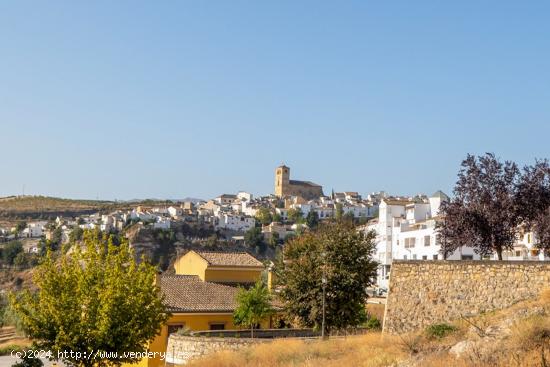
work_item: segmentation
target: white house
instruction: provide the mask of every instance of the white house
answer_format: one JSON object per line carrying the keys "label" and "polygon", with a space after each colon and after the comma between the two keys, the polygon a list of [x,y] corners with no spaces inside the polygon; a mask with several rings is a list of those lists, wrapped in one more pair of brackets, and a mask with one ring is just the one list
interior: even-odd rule
{"label": "white house", "polygon": [[172,217],[178,217],[183,215],[183,208],[179,207],[170,206],[168,209],[168,214]]}
{"label": "white house", "polygon": [[[443,258],[439,251],[441,247],[435,230],[441,202],[450,199],[443,192],[438,191],[429,198],[419,197],[412,199],[404,199],[382,198],[379,207],[379,217],[364,227],[366,231],[374,230],[376,234],[376,260],[380,263],[377,278],[377,283],[379,287],[387,288],[392,261],[396,259],[401,260],[439,260]],[[447,256],[447,260],[479,260],[480,256],[474,253],[472,248],[464,247]]]}
{"label": "white house", "polygon": [[247,231],[255,226],[255,218],[249,217],[242,215],[236,215],[228,213],[219,213],[216,217],[216,228],[220,228],[243,232]]}

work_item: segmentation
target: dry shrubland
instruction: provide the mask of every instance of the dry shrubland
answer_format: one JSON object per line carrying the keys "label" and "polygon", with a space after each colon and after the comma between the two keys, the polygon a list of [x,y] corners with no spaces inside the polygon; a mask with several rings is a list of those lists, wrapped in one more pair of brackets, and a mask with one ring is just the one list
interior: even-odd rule
{"label": "dry shrubland", "polygon": [[[519,303],[508,309],[489,313],[474,318],[458,320],[451,325],[442,324],[436,325],[431,329],[399,336],[382,335],[381,333],[373,333],[345,338],[333,338],[327,341],[313,340],[280,340],[236,351],[222,351],[191,362],[186,366],[195,367],[289,367],[293,366],[338,367],[348,366],[361,367],[393,366],[406,367],[495,367],[514,366],[529,367],[550,366],[550,289],[542,293],[539,299]],[[464,345],[463,352],[457,355],[454,351],[457,346]]]}

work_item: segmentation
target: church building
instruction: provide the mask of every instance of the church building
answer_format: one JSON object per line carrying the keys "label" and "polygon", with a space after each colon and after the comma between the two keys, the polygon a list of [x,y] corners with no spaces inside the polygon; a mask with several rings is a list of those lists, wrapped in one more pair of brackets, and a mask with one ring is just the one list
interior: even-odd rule
{"label": "church building", "polygon": [[275,173],[275,195],[280,198],[291,196],[298,196],[308,200],[316,199],[323,196],[322,186],[308,181],[290,180],[290,168],[282,164],[281,166],[277,167]]}

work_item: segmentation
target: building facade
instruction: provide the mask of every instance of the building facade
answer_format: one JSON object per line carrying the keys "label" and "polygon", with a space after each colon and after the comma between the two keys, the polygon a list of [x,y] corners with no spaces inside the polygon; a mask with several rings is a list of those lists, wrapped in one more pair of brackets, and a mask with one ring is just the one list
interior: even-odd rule
{"label": "building facade", "polygon": [[277,167],[275,173],[275,195],[280,198],[291,196],[297,196],[309,200],[323,196],[322,186],[309,181],[290,180],[290,168],[282,164],[281,166]]}

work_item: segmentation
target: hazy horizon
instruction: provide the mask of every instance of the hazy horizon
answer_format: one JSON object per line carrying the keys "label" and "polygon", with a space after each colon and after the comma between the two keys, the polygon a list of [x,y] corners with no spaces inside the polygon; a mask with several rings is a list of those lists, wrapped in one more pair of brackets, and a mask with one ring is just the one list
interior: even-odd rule
{"label": "hazy horizon", "polygon": [[382,190],[400,195],[430,194],[439,189],[451,195],[461,160],[468,154],[494,153],[502,159],[528,165],[536,158],[549,158],[550,112],[550,27],[548,2],[508,4],[496,1],[447,3],[433,1],[388,3],[361,1],[328,4],[314,1],[263,3],[245,1],[206,3],[103,1],[80,3],[60,1],[44,3],[12,2],[0,5],[1,58],[0,63],[0,150],[2,157],[0,196],[30,194],[70,198],[110,200],[195,197],[205,199],[242,190],[258,195],[273,193],[274,169],[283,162],[291,167],[291,178],[321,183],[324,190],[370,192]]}

